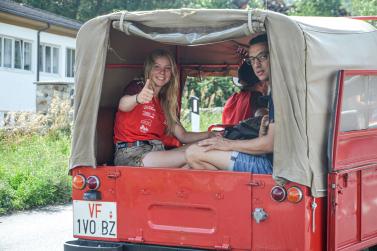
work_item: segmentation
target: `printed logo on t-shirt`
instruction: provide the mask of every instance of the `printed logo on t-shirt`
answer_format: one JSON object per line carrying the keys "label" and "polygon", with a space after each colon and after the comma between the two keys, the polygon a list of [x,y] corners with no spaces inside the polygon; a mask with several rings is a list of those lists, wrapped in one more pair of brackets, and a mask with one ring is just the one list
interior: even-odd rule
{"label": "printed logo on t-shirt", "polygon": [[155,113],[153,112],[145,111],[145,109],[142,113],[142,116],[148,117],[154,119],[155,115]]}
{"label": "printed logo on t-shirt", "polygon": [[149,130],[146,126],[142,125],[140,127],[140,131],[144,133],[147,133]]}
{"label": "printed logo on t-shirt", "polygon": [[145,110],[150,110],[155,112],[156,110],[154,106],[146,105],[144,105],[143,108]]}
{"label": "printed logo on t-shirt", "polygon": [[150,119],[143,119],[145,120],[141,120],[141,124],[146,126],[150,127],[152,123],[152,120]]}

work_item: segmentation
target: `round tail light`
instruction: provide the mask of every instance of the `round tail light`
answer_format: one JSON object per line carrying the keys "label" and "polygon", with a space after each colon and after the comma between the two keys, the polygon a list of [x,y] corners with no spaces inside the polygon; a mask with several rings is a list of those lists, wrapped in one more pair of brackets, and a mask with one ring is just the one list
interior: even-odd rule
{"label": "round tail light", "polygon": [[99,178],[96,176],[89,176],[87,179],[87,185],[90,190],[97,190],[99,188],[100,184]]}
{"label": "round tail light", "polygon": [[291,187],[287,190],[287,200],[293,203],[297,203],[301,201],[303,197],[303,193],[301,189],[295,186]]}
{"label": "round tail light", "polygon": [[272,199],[278,202],[281,202],[285,200],[287,196],[287,193],[284,187],[280,186],[274,186],[271,191],[271,195]]}
{"label": "round tail light", "polygon": [[85,176],[84,176],[80,174],[73,176],[72,184],[73,188],[80,190],[84,189],[85,185],[86,185],[86,181]]}

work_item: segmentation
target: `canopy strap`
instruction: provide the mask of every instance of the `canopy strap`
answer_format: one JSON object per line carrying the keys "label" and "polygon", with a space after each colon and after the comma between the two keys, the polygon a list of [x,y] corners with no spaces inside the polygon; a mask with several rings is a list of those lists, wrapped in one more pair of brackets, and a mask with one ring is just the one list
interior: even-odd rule
{"label": "canopy strap", "polygon": [[265,32],[266,30],[264,24],[267,13],[264,11],[254,9],[250,9],[248,12],[248,28],[251,34],[262,32]]}
{"label": "canopy strap", "polygon": [[127,11],[122,11],[121,17],[120,18],[119,29],[123,32],[124,32],[128,35],[130,35],[129,31],[129,27],[131,23],[127,22],[124,24],[123,25],[125,17],[125,16],[127,13]]}
{"label": "canopy strap", "polygon": [[252,10],[249,10],[248,13],[248,27],[251,34],[253,33],[252,22],[251,18],[252,16]]}
{"label": "canopy strap", "polygon": [[124,18],[127,12],[128,11],[122,11],[122,13],[120,19],[120,23],[119,27],[122,32],[124,32],[123,21],[124,23]]}

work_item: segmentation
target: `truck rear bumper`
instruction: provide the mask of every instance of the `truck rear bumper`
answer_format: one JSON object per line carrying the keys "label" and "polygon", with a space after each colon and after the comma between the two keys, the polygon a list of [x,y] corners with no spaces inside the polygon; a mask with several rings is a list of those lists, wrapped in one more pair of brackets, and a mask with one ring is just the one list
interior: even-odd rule
{"label": "truck rear bumper", "polygon": [[80,239],[76,240],[68,241],[64,243],[64,251],[202,251],[205,249],[196,249],[176,247],[160,246],[155,245],[139,244],[128,243],[118,242],[109,242],[99,241],[83,240]]}

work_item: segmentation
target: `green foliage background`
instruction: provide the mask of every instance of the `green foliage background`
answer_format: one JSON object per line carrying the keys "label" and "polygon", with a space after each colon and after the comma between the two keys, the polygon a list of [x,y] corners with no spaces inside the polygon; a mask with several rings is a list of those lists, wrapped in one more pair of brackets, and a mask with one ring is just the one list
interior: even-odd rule
{"label": "green foliage background", "polygon": [[[58,14],[66,17],[84,22],[96,16],[106,14],[114,11],[121,10],[135,11],[136,10],[148,10],[178,8],[239,8],[236,4],[237,0],[182,0],[178,1],[174,0],[56,0],[52,1],[36,0],[14,0],[17,2],[22,3]],[[258,8],[267,9],[291,15],[322,16],[368,15],[377,15],[377,0],[297,0],[293,1],[283,0],[249,0],[248,5],[251,8]]]}
{"label": "green foliage background", "polygon": [[312,1],[304,0],[297,0],[294,4],[289,12],[291,15],[308,16],[344,16],[348,14],[344,7],[343,9],[342,1],[340,0],[310,0]]}
{"label": "green foliage background", "polygon": [[239,88],[233,85],[231,77],[207,77],[202,79],[190,77],[186,79],[186,84],[182,98],[182,108],[189,108],[188,100],[191,96],[195,96],[200,98],[200,108],[217,107],[222,107],[230,95],[239,90]]}
{"label": "green foliage background", "polygon": [[[238,8],[233,2],[233,0],[178,0],[180,1],[172,0],[58,0],[54,1],[32,0],[16,0],[16,2],[27,4],[34,7],[50,11],[57,14],[70,18],[85,21],[96,16],[106,14],[118,10],[129,10],[127,11],[144,10],[166,9],[175,8]],[[251,0],[249,4],[250,7],[261,7],[261,1],[255,0]]]}
{"label": "green foliage background", "polygon": [[70,134],[55,131],[46,135],[32,134],[13,134],[0,130],[0,215],[6,213],[16,210],[21,210],[51,204],[69,202],[71,195],[71,178],[68,174],[68,161],[70,150]]}

